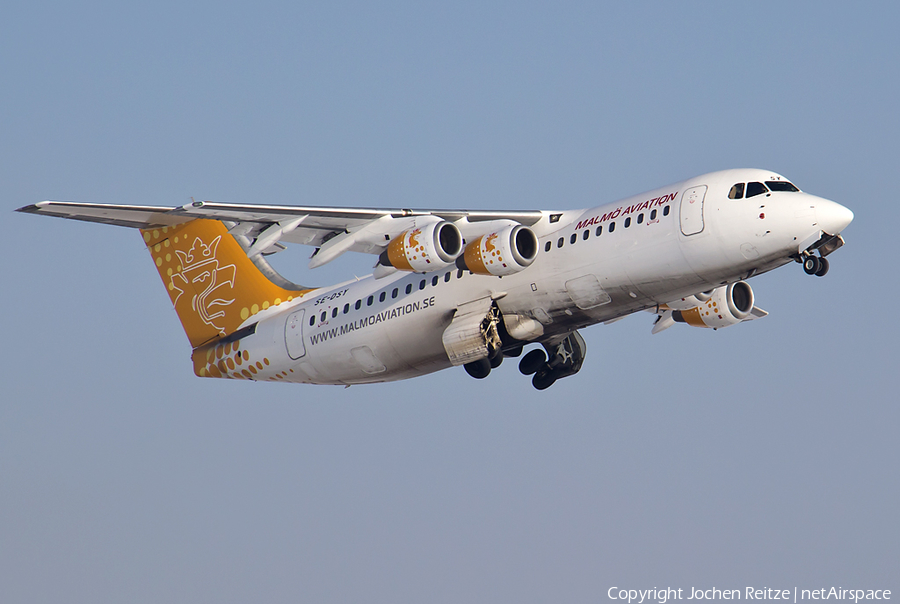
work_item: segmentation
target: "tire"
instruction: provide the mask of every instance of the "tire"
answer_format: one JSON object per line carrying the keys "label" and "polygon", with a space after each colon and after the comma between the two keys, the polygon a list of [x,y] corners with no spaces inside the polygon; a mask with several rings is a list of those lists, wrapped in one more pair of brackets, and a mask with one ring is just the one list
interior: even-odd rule
{"label": "tire", "polygon": [[546,361],[546,353],[541,349],[534,349],[526,354],[521,360],[519,364],[519,369],[522,374],[527,375],[535,374]]}
{"label": "tire", "polygon": [[815,273],[815,275],[821,277],[828,273],[829,268],[829,264],[828,260],[824,258],[820,258],[819,263],[820,265],[818,269]]}
{"label": "tire", "polygon": [[814,275],[819,270],[820,266],[820,261],[818,257],[814,256],[808,256],[803,263],[803,268],[805,273],[809,275]]}
{"label": "tire", "polygon": [[488,357],[491,369],[499,367],[502,362],[504,357],[504,353],[498,348],[492,355]]}
{"label": "tire", "polygon": [[532,380],[533,387],[539,390],[545,390],[554,384],[557,379],[555,372],[551,371],[544,372],[540,372],[536,373]]}
{"label": "tire", "polygon": [[474,378],[479,379],[484,379],[490,374],[491,368],[490,361],[486,358],[485,358],[463,365],[468,374]]}

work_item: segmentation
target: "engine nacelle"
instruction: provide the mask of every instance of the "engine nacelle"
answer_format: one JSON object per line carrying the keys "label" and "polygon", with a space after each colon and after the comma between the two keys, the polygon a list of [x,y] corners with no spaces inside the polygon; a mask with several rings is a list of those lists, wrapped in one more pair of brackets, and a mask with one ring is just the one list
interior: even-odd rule
{"label": "engine nacelle", "polygon": [[393,238],[379,260],[380,264],[393,267],[399,270],[415,272],[427,272],[441,269],[453,264],[462,251],[462,235],[455,225],[445,220],[406,231]]}
{"label": "engine nacelle", "polygon": [[477,274],[499,276],[506,276],[522,271],[533,263],[537,256],[539,244],[536,236],[532,230],[522,225],[517,225],[484,235],[468,243],[463,254],[457,261],[457,266]]}
{"label": "engine nacelle", "polygon": [[673,311],[672,317],[675,321],[698,327],[721,328],[736,324],[748,318],[754,306],[754,295],[751,286],[742,280],[727,286],[723,286],[715,289],[706,301],[690,309]]}
{"label": "engine nacelle", "polygon": [[709,290],[670,302],[666,303],[666,307],[672,310],[688,310],[700,306],[709,300],[715,292],[717,290]]}

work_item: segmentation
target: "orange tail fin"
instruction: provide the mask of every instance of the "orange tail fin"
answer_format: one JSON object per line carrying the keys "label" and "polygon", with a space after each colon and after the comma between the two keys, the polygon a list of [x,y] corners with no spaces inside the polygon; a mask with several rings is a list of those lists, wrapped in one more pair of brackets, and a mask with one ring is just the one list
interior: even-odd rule
{"label": "orange tail fin", "polygon": [[311,290],[288,290],[272,283],[247,256],[243,248],[220,221],[197,219],[174,227],[140,230],[153,258],[193,349],[234,332],[250,317],[260,311],[294,299]]}

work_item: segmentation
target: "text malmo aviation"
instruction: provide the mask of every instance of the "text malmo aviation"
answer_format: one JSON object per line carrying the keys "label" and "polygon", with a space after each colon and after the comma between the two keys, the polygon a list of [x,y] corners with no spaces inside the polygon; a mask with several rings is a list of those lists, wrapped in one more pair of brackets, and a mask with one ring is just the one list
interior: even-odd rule
{"label": "text malmo aviation", "polygon": [[[461,364],[475,378],[483,378],[506,357],[518,357],[527,344],[541,345],[523,356],[518,368],[541,390],[581,369],[586,350],[578,329],[646,310],[656,314],[654,334],[676,323],[716,329],[764,316],[746,280],[791,262],[800,263],[807,274],[823,276],[829,269],[827,256],[844,244],[840,233],[853,219],[852,211],[834,202],[802,192],[781,175],[749,168],[707,174],[611,204],[581,210],[495,211],[376,209],[251,205],[197,202],[174,208],[44,201],[18,211],[139,228],[191,344],[194,370],[198,376],[348,385],[404,379]],[[372,276],[322,288],[297,286],[274,271],[264,257],[283,249],[286,242],[315,246],[310,266],[316,268],[349,251],[372,254],[378,259]]]}

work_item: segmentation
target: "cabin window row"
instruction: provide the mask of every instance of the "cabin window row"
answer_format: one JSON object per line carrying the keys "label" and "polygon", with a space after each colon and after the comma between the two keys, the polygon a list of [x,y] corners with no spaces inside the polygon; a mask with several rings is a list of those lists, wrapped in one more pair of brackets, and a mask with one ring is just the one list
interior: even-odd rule
{"label": "cabin window row", "polygon": [[[337,306],[331,309],[330,314],[331,318],[335,318],[340,314],[348,314],[352,310],[361,310],[364,304],[366,307],[374,305],[376,299],[380,302],[386,301],[389,294],[392,300],[399,297],[401,291],[400,287],[394,287],[388,294],[388,290],[384,290],[376,294],[373,294],[363,299],[359,299],[353,304],[349,303],[345,303],[342,310]],[[417,284],[411,282],[406,284],[404,290],[407,295],[412,293],[414,289],[423,290],[428,286],[429,278],[421,278]],[[436,286],[442,281],[446,283],[451,281],[452,277],[453,271],[449,271],[442,275],[435,275],[431,276],[430,280],[432,287]],[[310,318],[309,325],[314,327],[317,319],[323,322],[327,320],[329,316],[329,311],[324,311],[317,315],[314,313]],[[460,279],[466,271],[460,269],[456,269],[457,279]]]}
{"label": "cabin window row", "polygon": [[[582,233],[582,240],[586,241],[591,237],[591,229],[585,229]],[[611,221],[608,225],[607,232],[610,233],[614,232],[616,228],[616,221]],[[559,237],[556,243],[556,248],[562,248],[565,243],[565,237]],[[578,233],[572,233],[569,238],[569,243],[572,244],[576,243],[578,239]],[[628,229],[633,222],[630,216],[625,218],[623,226]],[[598,225],[595,230],[595,236],[600,237],[603,231],[603,225]],[[552,241],[547,240],[544,246],[545,252],[549,252],[552,248]],[[650,221],[657,219],[657,209],[653,209],[650,213],[649,218]],[[641,225],[644,221],[644,213],[640,213],[637,217],[635,222]],[[662,212],[663,216],[668,216],[670,212],[670,205],[665,205]]]}

